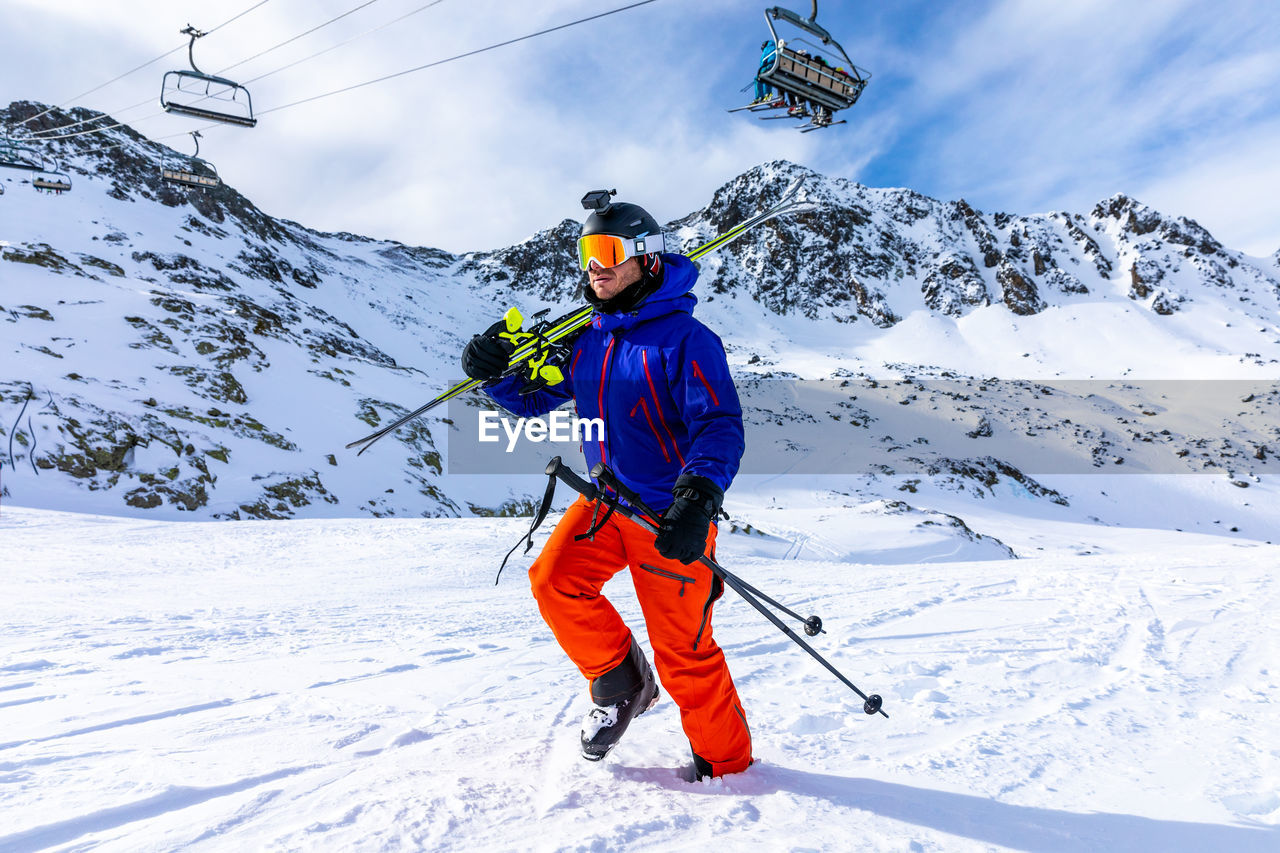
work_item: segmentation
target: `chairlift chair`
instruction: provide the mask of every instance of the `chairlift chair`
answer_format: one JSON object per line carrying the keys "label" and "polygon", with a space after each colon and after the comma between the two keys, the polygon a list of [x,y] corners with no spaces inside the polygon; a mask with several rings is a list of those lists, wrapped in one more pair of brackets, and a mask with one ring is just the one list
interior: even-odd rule
{"label": "chairlift chair", "polygon": [[58,168],[43,168],[34,172],[31,183],[34,188],[51,192],[59,195],[72,189],[72,184],[69,176],[64,172],[60,170],[61,163]]}
{"label": "chairlift chair", "polygon": [[[840,44],[817,21],[817,0],[813,0],[811,16],[806,19],[789,10],[776,6],[765,10],[765,19],[775,46],[771,62],[759,69],[757,77],[764,84],[789,95],[809,108],[801,111],[796,117],[810,119],[810,123],[801,127],[803,133],[846,122],[832,120],[834,113],[852,107],[860,97],[870,77],[870,73],[856,66]],[[822,48],[799,35],[790,42],[779,38],[774,20],[780,20],[821,41]],[[830,54],[834,50],[844,62],[840,66],[824,64],[816,59],[819,48]],[[731,111],[747,109],[753,112],[767,111],[784,107],[783,103],[773,102],[741,107]],[[798,44],[814,48],[814,52],[798,49]],[[762,116],[762,118],[781,118],[785,116]]]}
{"label": "chairlift chair", "polygon": [[167,112],[249,128],[256,126],[257,120],[253,114],[251,95],[246,88],[231,80],[203,73],[194,63],[194,42],[205,34],[189,25],[180,33],[190,35],[189,50],[190,70],[176,70],[168,72],[163,77],[160,104]]}
{"label": "chairlift chair", "polygon": [[190,132],[196,146],[195,154],[190,158],[189,165],[177,159],[166,159],[161,165],[161,177],[165,182],[202,189],[219,187],[221,182],[216,169],[211,163],[198,157],[199,149],[199,141],[202,136],[198,130]]}
{"label": "chairlift chair", "polygon": [[21,144],[17,141],[6,136],[0,142],[0,167],[19,169],[25,171],[42,171],[45,166],[44,157],[35,149]]}

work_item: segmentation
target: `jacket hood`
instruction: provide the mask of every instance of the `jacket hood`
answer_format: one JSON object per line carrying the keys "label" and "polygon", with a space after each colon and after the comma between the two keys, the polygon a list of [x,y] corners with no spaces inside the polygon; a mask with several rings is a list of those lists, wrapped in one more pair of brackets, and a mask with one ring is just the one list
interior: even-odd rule
{"label": "jacket hood", "polygon": [[658,289],[648,297],[636,308],[629,312],[608,313],[597,310],[591,321],[593,328],[609,332],[630,328],[645,321],[679,311],[692,314],[698,298],[691,292],[697,280],[698,272],[693,262],[683,255],[664,253],[662,257],[663,267],[663,280]]}

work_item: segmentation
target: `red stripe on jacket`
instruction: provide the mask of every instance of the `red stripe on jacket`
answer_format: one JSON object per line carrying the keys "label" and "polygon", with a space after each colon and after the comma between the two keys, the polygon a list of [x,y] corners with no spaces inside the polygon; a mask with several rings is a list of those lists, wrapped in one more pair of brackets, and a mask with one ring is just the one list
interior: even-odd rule
{"label": "red stripe on jacket", "polygon": [[717,396],[702,372],[696,360],[692,360],[692,369],[694,374],[703,384],[711,398],[714,405],[719,406],[719,402]]}
{"label": "red stripe on jacket", "polygon": [[660,422],[661,422],[664,430],[667,434],[676,453],[682,467],[685,462],[672,433],[668,425],[665,420],[656,392],[655,386],[650,373],[647,361],[647,350],[642,350],[642,362],[644,371]]}

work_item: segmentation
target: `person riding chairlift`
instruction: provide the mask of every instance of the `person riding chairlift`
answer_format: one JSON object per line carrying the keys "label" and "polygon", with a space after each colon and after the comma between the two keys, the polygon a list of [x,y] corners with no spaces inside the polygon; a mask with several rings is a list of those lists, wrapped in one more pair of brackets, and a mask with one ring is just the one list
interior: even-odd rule
{"label": "person riding chairlift", "polygon": [[773,40],[767,40],[761,43],[762,54],[759,67],[755,81],[755,99],[752,104],[766,103],[773,100],[773,86],[759,76],[772,66],[776,53],[776,47]]}

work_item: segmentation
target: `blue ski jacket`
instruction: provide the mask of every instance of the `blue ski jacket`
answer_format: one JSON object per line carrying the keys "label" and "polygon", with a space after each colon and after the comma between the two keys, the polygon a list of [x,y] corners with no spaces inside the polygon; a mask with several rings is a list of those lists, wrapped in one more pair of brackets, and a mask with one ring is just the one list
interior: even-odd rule
{"label": "blue ski jacket", "polygon": [[682,255],[663,254],[663,280],[659,288],[630,313],[596,313],[573,345],[566,364],[560,365],[566,381],[527,395],[518,394],[525,380],[511,376],[485,389],[492,399],[511,413],[523,417],[541,416],[573,399],[578,418],[604,420],[604,434],[582,442],[588,470],[603,461],[655,511],[662,512],[673,502],[671,491],[678,476],[684,473],[705,477],[726,491],[739,467],[745,444],[741,409],[720,338],[691,315],[697,299],[691,292],[698,276],[695,265]]}

